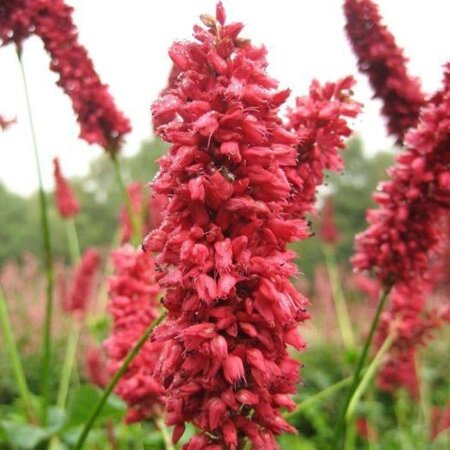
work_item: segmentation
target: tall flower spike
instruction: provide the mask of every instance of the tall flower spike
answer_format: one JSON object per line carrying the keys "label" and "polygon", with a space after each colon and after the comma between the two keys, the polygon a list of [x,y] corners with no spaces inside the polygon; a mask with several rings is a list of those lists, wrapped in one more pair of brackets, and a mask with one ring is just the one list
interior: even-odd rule
{"label": "tall flower spike", "polygon": [[407,60],[404,55],[402,49],[397,46],[394,37],[383,23],[377,5],[370,0],[346,0],[344,4],[344,10],[347,20],[346,31],[354,51],[358,59],[359,70],[367,75],[374,92],[374,97],[382,100],[382,112],[387,120],[387,127],[390,134],[394,136],[400,145],[403,141],[404,137],[409,128],[415,126],[419,117],[420,109],[426,102],[425,96],[422,92],[419,80],[410,76],[406,67]]}
{"label": "tall flower spike", "polygon": [[[115,251],[112,256],[115,270],[109,280],[110,296],[109,311],[113,320],[112,333],[105,343],[106,350],[109,358],[108,369],[111,375],[116,372],[129,352],[145,331],[158,315],[158,304],[157,297],[160,289],[154,279],[154,264],[151,256],[130,246],[124,246]],[[129,406],[127,421],[132,422],[148,418],[161,411],[163,388],[153,377],[153,372],[160,353],[162,344],[158,342],[147,341],[137,356],[132,362],[116,387],[116,392]]]}
{"label": "tall flower spike", "polygon": [[73,280],[70,294],[67,297],[66,301],[63,305],[64,310],[81,318],[83,318],[86,312],[94,290],[95,277],[99,268],[100,260],[97,250],[91,248],[85,251],[76,270]]}
{"label": "tall flower spike", "polygon": [[79,210],[79,204],[71,187],[67,180],[64,177],[61,171],[59,159],[55,157],[53,161],[54,168],[55,190],[55,194],[56,204],[59,212],[62,217],[67,219],[72,217],[78,214]]}
{"label": "tall flower spike", "polygon": [[124,135],[128,133],[131,129],[129,121],[117,108],[107,86],[102,83],[85,48],[78,41],[78,32],[72,20],[73,9],[61,0],[11,0],[0,5],[0,35],[2,45],[14,42],[20,50],[24,39],[32,35],[38,36],[43,42],[45,48],[51,58],[50,69],[60,75],[57,83],[70,98],[80,127],[80,137],[90,144],[97,144],[112,153],[116,152],[120,149]]}
{"label": "tall flower spike", "polygon": [[274,436],[294,429],[282,417],[280,409],[296,407],[288,395],[296,392],[299,363],[288,354],[287,346],[291,345],[300,350],[305,346],[296,329],[308,316],[305,310],[308,301],[296,291],[290,280],[297,272],[292,253],[286,249],[287,242],[307,237],[306,223],[288,217],[284,211],[292,191],[286,175],[286,167],[295,168],[297,137],[286,130],[277,113],[290,92],[276,90],[278,83],[266,74],[266,49],[254,47],[249,41],[238,37],[243,25],[239,23],[225,24],[225,12],[219,2],[216,18],[201,16],[205,27],[194,26],[195,41],[174,43],[169,54],[179,70],[176,82],[154,104],[152,110],[156,123],[163,117],[156,132],[172,145],[167,155],[160,159],[160,173],[153,184],[154,193],[168,198],[161,226],[146,238],[145,249],[157,252],[156,265],[159,283],[166,291],[163,302],[169,313],[169,319],[155,331],[155,339],[165,344],[156,373],[166,388],[168,424],[174,426],[174,442],[182,436],[186,422],[192,422],[200,431],[184,448],[188,450],[203,449],[238,448],[246,436],[251,440],[255,449],[278,449]]}
{"label": "tall flower spike", "polygon": [[327,83],[322,86],[315,80],[311,83],[309,95],[296,98],[296,107],[288,109],[288,128],[297,134],[299,141],[297,145],[296,165],[292,167],[287,167],[286,172],[293,189],[289,203],[286,209],[295,217],[302,217],[315,209],[317,188],[324,182],[324,170],[339,171],[343,169],[343,162],[339,151],[345,148],[345,139],[351,135],[352,131],[347,121],[357,116],[362,106],[351,98],[352,93],[351,89],[355,82],[352,77],[347,77],[335,83]]}
{"label": "tall flower spike", "polygon": [[374,269],[379,279],[385,283],[416,283],[426,275],[430,262],[430,258],[440,250],[440,244],[443,237],[442,224],[450,208],[450,154],[448,150],[450,143],[450,66],[447,66],[444,88],[423,111],[417,127],[409,132],[406,138],[407,149],[397,157],[396,165],[390,170],[391,180],[381,185],[374,197],[380,209],[368,211],[369,228],[356,238],[356,254],[353,259],[354,267],[361,270]]}

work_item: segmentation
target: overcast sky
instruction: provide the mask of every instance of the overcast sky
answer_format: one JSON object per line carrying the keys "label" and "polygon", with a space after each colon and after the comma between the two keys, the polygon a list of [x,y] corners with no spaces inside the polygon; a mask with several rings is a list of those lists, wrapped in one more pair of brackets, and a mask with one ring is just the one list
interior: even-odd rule
{"label": "overcast sky", "polygon": [[[134,154],[142,140],[150,135],[150,105],[165,84],[171,63],[166,52],[174,39],[190,38],[192,26],[200,13],[214,13],[215,0],[130,0],[126,2],[115,0],[71,0],[75,10],[75,22],[79,28],[81,41],[87,48],[103,81],[108,84],[117,104],[131,120],[133,131],[127,138],[125,154]],[[364,78],[357,75],[355,62],[343,30],[342,0],[224,0],[229,20],[241,21],[247,26],[243,34],[257,43],[264,43],[269,51],[269,72],[296,95],[305,95],[311,79],[335,80],[348,74],[355,75],[358,82],[355,92],[356,98],[364,104],[364,114],[356,121],[355,128],[362,136],[369,154],[392,146],[392,140],[386,136],[382,119],[379,115],[379,104],[371,99],[371,92]],[[69,99],[54,84],[56,76],[47,69],[49,61],[39,41],[34,38],[25,43],[24,59],[32,97],[33,109],[46,186],[52,186],[51,159],[57,154],[61,159],[64,172],[69,175],[85,174],[91,160],[101,154],[101,148],[88,145],[77,138],[78,130]],[[410,72],[422,79],[425,90],[431,92],[439,87],[442,75],[442,65],[450,59],[450,2],[446,0],[378,0],[382,15],[410,59]],[[0,114],[9,117],[17,117],[18,123],[0,135],[0,181],[13,191],[25,194],[32,192],[37,185],[22,84],[14,48],[0,48]]]}

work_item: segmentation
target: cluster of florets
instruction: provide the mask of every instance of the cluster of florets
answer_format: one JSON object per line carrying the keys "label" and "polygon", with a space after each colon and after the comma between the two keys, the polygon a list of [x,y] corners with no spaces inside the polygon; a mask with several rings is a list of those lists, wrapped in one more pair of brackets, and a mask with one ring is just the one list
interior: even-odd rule
{"label": "cluster of florets", "polygon": [[391,180],[382,184],[374,197],[380,208],[368,212],[369,229],[357,237],[357,252],[353,260],[355,267],[361,270],[373,268],[384,283],[401,283],[421,279],[430,265],[430,258],[438,251],[443,237],[442,224],[450,208],[450,156],[448,149],[450,142],[450,84],[447,75],[444,89],[429,106],[423,109],[418,126],[409,132],[406,138],[407,149],[397,158],[397,162],[390,171]]}
{"label": "cluster of florets", "polygon": [[297,273],[292,252],[286,250],[286,242],[307,237],[305,222],[291,218],[284,212],[292,191],[285,169],[297,165],[296,136],[284,127],[278,115],[278,109],[290,92],[276,90],[277,82],[266,75],[266,51],[238,37],[243,26],[239,23],[225,24],[225,12],[219,3],[216,18],[202,17],[206,28],[194,27],[195,42],[176,42],[168,52],[178,69],[177,77],[152,108],[158,134],[173,145],[160,162],[161,170],[153,185],[154,192],[169,198],[161,226],[147,237],[145,247],[150,251],[160,252],[156,259],[158,282],[166,291],[163,301],[170,318],[154,332],[156,340],[164,344],[163,355],[156,373],[166,389],[168,424],[174,426],[174,441],[183,434],[185,422],[193,422],[201,431],[186,445],[186,449],[237,449],[244,438],[249,438],[257,449],[278,448],[273,435],[295,430],[282,417],[280,408],[296,406],[288,396],[296,391],[299,363],[288,354],[287,344],[301,350],[304,344],[297,330],[298,324],[307,318],[306,299],[297,292],[289,279]]}
{"label": "cluster of florets", "polygon": [[91,144],[96,143],[111,152],[116,152],[120,147],[124,135],[130,131],[130,125],[128,120],[117,108],[107,86],[102,83],[85,48],[78,41],[78,33],[72,19],[73,9],[61,0],[11,0],[0,5],[0,36],[2,45],[14,42],[20,50],[23,41],[30,35],[36,35],[42,40],[45,48],[51,58],[50,69],[60,75],[57,83],[71,99],[73,108],[80,126],[80,137]]}
{"label": "cluster of florets", "polygon": [[383,101],[382,112],[387,120],[387,125],[389,133],[395,136],[398,142],[401,143],[408,129],[416,125],[421,108],[426,101],[418,79],[409,76],[406,66],[407,61],[402,50],[396,44],[394,37],[382,22],[377,6],[370,0],[345,0],[344,9],[347,20],[346,30],[354,51],[358,59],[358,64],[360,71],[367,74],[375,96]]}
{"label": "cluster of florets", "polygon": [[347,77],[335,83],[325,83],[322,87],[317,81],[313,81],[310,87],[309,96],[297,97],[295,107],[288,110],[288,128],[298,135],[296,165],[287,167],[286,172],[293,189],[287,209],[294,217],[301,217],[308,212],[312,212],[315,208],[317,189],[324,181],[324,170],[338,171],[342,170],[344,164],[340,154],[341,150],[345,148],[345,139],[351,135],[352,131],[347,121],[357,116],[361,108],[360,104],[351,99],[351,89],[355,82],[352,77]]}
{"label": "cluster of florets", "polygon": [[100,263],[100,258],[97,250],[91,248],[84,252],[78,265],[75,272],[71,286],[71,289],[67,296],[63,299],[63,309],[81,319],[85,316],[88,307],[94,291],[96,274],[97,274]]}
{"label": "cluster of florets", "polygon": [[[123,246],[113,253],[114,274],[109,279],[109,293],[110,297],[109,310],[113,320],[111,335],[105,343],[105,347],[109,358],[108,369],[111,375],[116,372],[129,352],[159,314],[158,303],[159,285],[155,282],[154,265],[151,256],[130,246]],[[162,343],[147,341],[141,350],[117,385],[116,393],[127,402],[129,408],[126,421],[131,422],[149,418],[161,411],[163,388],[155,379],[153,373],[157,361],[160,355]]]}
{"label": "cluster of florets", "polygon": [[61,170],[60,163],[58,158],[54,158],[53,162],[54,168],[55,190],[55,194],[56,204],[59,212],[62,217],[67,219],[72,217],[78,214],[80,208],[79,204],[71,187],[67,180],[64,177]]}

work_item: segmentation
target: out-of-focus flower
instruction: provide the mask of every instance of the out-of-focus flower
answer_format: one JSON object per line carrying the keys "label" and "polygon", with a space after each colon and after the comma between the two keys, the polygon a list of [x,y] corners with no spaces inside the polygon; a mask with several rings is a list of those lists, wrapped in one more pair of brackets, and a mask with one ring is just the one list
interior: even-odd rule
{"label": "out-of-focus flower", "polygon": [[374,92],[374,97],[382,99],[382,112],[387,120],[387,126],[389,133],[396,137],[398,143],[402,143],[406,132],[417,124],[421,107],[425,105],[426,99],[422,92],[419,80],[409,75],[406,66],[407,60],[404,55],[402,49],[397,46],[394,37],[382,22],[377,5],[370,0],[345,0],[344,9],[347,21],[346,28],[347,34],[358,60],[359,70],[367,75]]}
{"label": "out-of-focus flower", "polygon": [[174,442],[182,436],[186,422],[193,422],[200,432],[185,445],[185,449],[237,449],[245,437],[250,438],[255,449],[278,449],[274,435],[294,430],[281,415],[280,409],[296,407],[289,395],[296,392],[299,363],[288,354],[288,344],[300,350],[306,345],[297,332],[297,325],[308,318],[306,311],[307,300],[296,291],[290,280],[297,272],[292,252],[286,250],[287,242],[307,237],[308,232],[304,221],[287,217],[285,210],[292,189],[286,174],[286,167],[296,168],[297,136],[287,130],[277,114],[290,91],[277,91],[277,82],[266,74],[266,51],[239,37],[243,24],[237,23],[225,24],[225,11],[219,2],[216,17],[202,16],[205,27],[194,26],[195,41],[175,43],[168,52],[178,69],[177,81],[154,104],[152,110],[158,133],[164,140],[173,144],[167,155],[160,159],[160,172],[153,185],[154,192],[168,199],[161,226],[146,238],[145,249],[157,252],[156,265],[158,281],[166,291],[163,303],[169,311],[169,319],[155,331],[155,339],[165,345],[156,373],[166,389],[167,423],[174,426]]}
{"label": "out-of-focus flower", "polygon": [[0,129],[3,131],[7,130],[9,127],[15,123],[16,123],[16,119],[6,119],[4,116],[0,115]]}
{"label": "out-of-focus flower", "polygon": [[431,425],[431,438],[434,439],[438,436],[438,434],[449,429],[450,427],[450,404],[442,408],[436,407],[432,408]]}
{"label": "out-of-focus flower", "polygon": [[107,371],[106,364],[106,358],[102,348],[97,345],[91,345],[88,349],[86,355],[86,368],[88,380],[95,385],[101,388],[103,388],[108,384],[109,380],[109,375]]}
{"label": "out-of-focus flower", "polygon": [[351,135],[352,131],[347,121],[357,116],[362,106],[351,98],[352,93],[351,89],[355,82],[352,77],[347,77],[335,83],[327,83],[321,86],[316,80],[312,82],[308,96],[296,98],[296,107],[288,109],[288,128],[296,133],[298,137],[296,160],[294,167],[288,166],[286,172],[289,180],[293,187],[287,210],[295,217],[302,217],[308,212],[314,211],[315,206],[317,189],[324,181],[324,170],[339,171],[343,169],[343,161],[340,155],[340,151],[345,148],[345,139]]}
{"label": "out-of-focus flower", "polygon": [[404,387],[414,398],[419,396],[419,379],[416,369],[416,356],[418,349],[429,341],[435,332],[444,324],[449,322],[450,316],[450,307],[446,305],[439,305],[431,307],[427,304],[427,300],[435,284],[435,280],[430,279],[425,281],[418,281],[413,285],[396,285],[392,293],[388,310],[382,315],[376,337],[376,344],[379,348],[390,332],[395,334],[394,342],[389,351],[387,359],[383,364],[378,375],[378,386],[387,391],[391,391]]}
{"label": "out-of-focus flower", "polygon": [[339,236],[339,232],[336,226],[334,219],[334,213],[333,200],[331,196],[327,196],[324,201],[323,208],[322,206],[319,228],[319,236],[323,242],[330,245],[334,245],[338,242]]}
{"label": "out-of-focus flower", "polygon": [[116,152],[120,149],[124,135],[128,133],[131,129],[129,121],[117,108],[107,86],[102,83],[86,50],[78,41],[78,32],[72,20],[73,8],[65,4],[63,0],[9,0],[0,4],[0,35],[2,46],[12,42],[20,49],[24,40],[31,35],[36,35],[42,40],[45,48],[51,58],[50,69],[58,74],[59,78],[57,83],[71,99],[73,108],[80,126],[80,137],[91,144],[97,144],[112,153]]}
{"label": "out-of-focus flower", "polygon": [[[158,300],[159,286],[155,281],[154,264],[151,256],[130,246],[125,246],[120,248],[113,253],[114,274],[109,278],[110,296],[109,311],[113,320],[112,333],[105,343],[108,359],[108,370],[111,375],[116,372],[131,349],[158,315]],[[148,418],[161,410],[163,390],[161,384],[156,381],[153,374],[156,363],[160,356],[162,344],[158,342],[148,340],[128,368],[126,372],[117,385],[116,392],[129,406],[127,421],[132,422]]]}
{"label": "out-of-focus flower", "polygon": [[55,190],[55,194],[56,204],[59,212],[62,217],[67,219],[72,217],[78,214],[80,208],[78,202],[72,189],[70,185],[63,175],[60,167],[60,163],[58,158],[54,158],[53,162],[54,168]]}
{"label": "out-of-focus flower", "polygon": [[71,287],[70,293],[63,302],[63,309],[67,312],[75,315],[80,318],[84,317],[93,294],[95,283],[95,279],[100,263],[100,258],[97,250],[90,248],[84,252],[79,263],[74,275]]}
{"label": "out-of-focus flower", "polygon": [[359,291],[367,296],[371,303],[375,304],[378,300],[380,292],[380,282],[376,279],[370,277],[365,274],[361,273],[353,273],[350,278],[349,282],[355,290]]}
{"label": "out-of-focus flower", "polygon": [[444,88],[427,107],[423,109],[418,126],[409,132],[406,138],[407,149],[397,157],[396,165],[390,170],[391,180],[382,184],[374,197],[380,209],[368,211],[369,228],[356,237],[356,254],[353,259],[354,266],[360,270],[373,269],[382,283],[416,283],[428,273],[431,259],[441,250],[443,238],[442,225],[450,208],[450,154],[448,150],[450,143],[450,69],[447,65]]}
{"label": "out-of-focus flower", "polygon": [[[160,224],[162,219],[161,214],[167,203],[167,196],[152,196],[145,191],[145,187],[139,182],[133,182],[128,185],[127,191],[134,216],[139,219],[142,230],[144,236]],[[132,237],[132,226],[127,207],[123,205],[120,211],[121,235],[121,242],[125,243],[130,241]]]}
{"label": "out-of-focus flower", "polygon": [[[132,211],[135,217],[138,217],[141,223],[143,216],[143,211],[142,211],[144,203],[143,199],[144,195],[142,183],[138,182],[131,182],[127,187],[127,193],[130,203]],[[127,206],[123,205],[120,211],[119,217],[121,225],[121,243],[129,242],[132,236],[132,225]]]}

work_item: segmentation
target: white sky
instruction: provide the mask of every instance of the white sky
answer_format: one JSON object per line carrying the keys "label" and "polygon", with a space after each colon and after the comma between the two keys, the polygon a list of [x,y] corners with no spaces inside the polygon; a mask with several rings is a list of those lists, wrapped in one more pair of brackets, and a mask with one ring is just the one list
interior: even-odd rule
{"label": "white sky", "polygon": [[[134,129],[126,141],[125,154],[132,154],[150,133],[150,105],[165,84],[170,66],[167,49],[175,39],[190,38],[192,26],[200,13],[214,13],[216,0],[127,0],[70,0],[75,9],[75,22],[79,28],[81,41],[87,48],[103,81],[108,84],[117,104],[131,120]],[[243,35],[258,43],[264,43],[269,50],[270,74],[281,81],[281,87],[291,87],[294,96],[305,94],[312,78],[331,81],[351,73],[357,77],[356,98],[365,104],[364,114],[357,120],[356,129],[363,137],[369,153],[392,146],[392,140],[387,138],[379,112],[379,104],[370,99],[371,93],[365,79],[357,74],[355,60],[347,42],[343,29],[342,0],[224,0],[229,20],[242,21],[246,26]],[[60,155],[64,172],[69,175],[81,175],[87,172],[90,160],[101,154],[101,149],[86,144],[77,138],[78,130],[69,99],[54,84],[56,76],[48,70],[48,59],[39,41],[33,38],[25,43],[24,58],[32,97],[33,109],[46,187],[52,185],[51,158]],[[450,16],[450,2],[446,0],[378,0],[382,15],[410,59],[411,74],[421,77],[425,90],[432,92],[440,86],[443,64],[450,59],[450,28],[447,21]],[[32,192],[37,184],[21,78],[14,50],[11,46],[0,50],[0,113],[7,117],[17,116],[18,123],[0,135],[0,181],[13,191],[25,194]]]}

